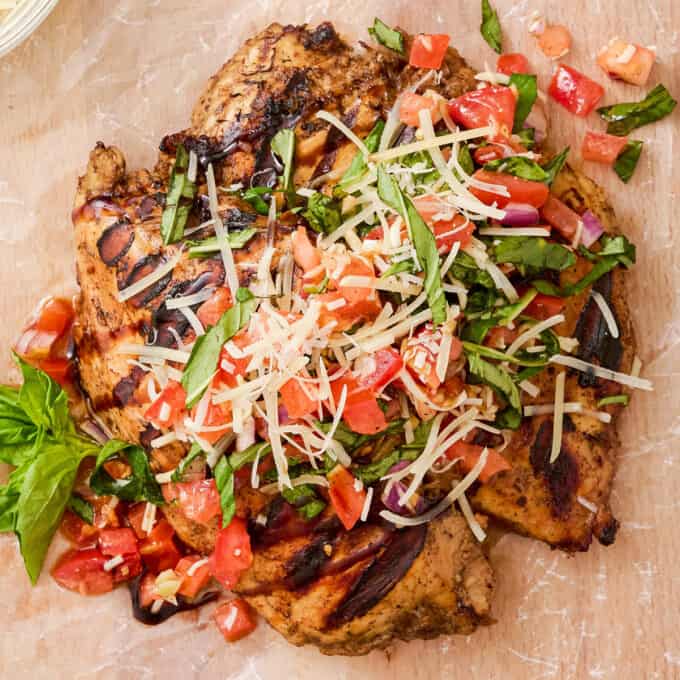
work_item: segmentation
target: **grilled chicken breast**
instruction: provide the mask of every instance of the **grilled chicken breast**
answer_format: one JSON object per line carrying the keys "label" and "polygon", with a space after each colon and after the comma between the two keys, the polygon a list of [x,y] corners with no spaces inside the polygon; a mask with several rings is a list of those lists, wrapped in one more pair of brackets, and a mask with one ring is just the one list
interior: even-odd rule
{"label": "grilled chicken breast", "polygon": [[[210,81],[193,112],[190,128],[163,138],[155,170],[127,173],[122,152],[100,144],[93,150],[86,173],[80,180],[73,215],[77,248],[77,270],[81,288],[76,335],[81,385],[113,435],[146,446],[156,471],[173,469],[187,450],[181,442],[153,449],[149,442],[160,434],[143,417],[148,374],[120,350],[126,344],[148,343],[175,351],[195,338],[190,324],[180,311],[167,309],[167,300],[223,283],[225,273],[220,257],[191,260],[175,246],[163,246],[159,227],[170,171],[178,143],[197,153],[202,169],[212,162],[219,185],[274,186],[277,174],[268,143],[279,129],[296,127],[296,183],[332,184],[349,164],[355,150],[337,130],[314,116],[322,108],[335,114],[361,138],[393,104],[396,93],[415,83],[419,75],[397,57],[363,47],[352,48],[339,38],[329,23],[312,29],[274,24],[247,42]],[[313,643],[326,653],[359,654],[388,644],[390,640],[471,632],[477,625],[488,622],[494,574],[463,518],[452,509],[426,526],[398,530],[375,518],[349,532],[341,530],[335,517],[326,514],[302,528],[289,504],[251,489],[237,490],[237,513],[248,520],[256,559],[236,588],[274,627],[295,644]],[[569,550],[586,550],[594,533],[604,544],[612,541],[617,526],[607,507],[615,465],[615,428],[585,416],[566,417],[561,454],[556,465],[550,466],[551,418],[528,419],[503,453],[513,466],[471,495],[476,509],[502,521],[518,531]],[[561,334],[579,336],[583,358],[623,371],[630,367],[634,346],[619,271],[597,283],[618,317],[621,337],[615,342],[587,293],[571,301]],[[220,195],[219,212],[231,231],[254,225],[259,231],[246,248],[234,251],[241,284],[251,281],[266,240],[266,219],[226,193]],[[613,215],[602,195],[590,181],[568,169],[560,175],[554,191],[577,210],[591,209],[613,230]],[[191,521],[171,504],[163,510],[184,542],[205,554],[212,551],[219,526],[216,520],[206,525]],[[449,49],[437,89],[449,98],[475,87],[473,73],[454,50]],[[593,405],[609,388],[600,382],[569,375],[566,398]],[[171,273],[124,303],[118,300],[119,292],[177,256],[180,261]],[[279,255],[289,249],[295,217],[276,225],[275,242]],[[208,206],[199,202],[189,219],[188,230],[209,219]],[[553,392],[554,373],[547,370],[539,379],[543,400]],[[563,277],[576,277],[589,263],[581,261]],[[580,497],[599,507],[595,515],[578,501]],[[254,519],[263,513],[269,517],[265,531]]]}

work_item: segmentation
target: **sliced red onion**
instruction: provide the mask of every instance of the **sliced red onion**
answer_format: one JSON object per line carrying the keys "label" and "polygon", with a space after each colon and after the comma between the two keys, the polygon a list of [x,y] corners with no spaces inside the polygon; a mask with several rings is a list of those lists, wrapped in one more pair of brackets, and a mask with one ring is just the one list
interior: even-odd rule
{"label": "sliced red onion", "polygon": [[528,204],[516,203],[510,202],[505,207],[505,216],[501,221],[502,224],[510,226],[527,226],[537,224],[539,220],[539,213],[537,208]]}
{"label": "sliced red onion", "polygon": [[[400,481],[394,481],[388,480],[381,496],[381,499],[386,508],[397,514],[419,514],[423,512],[425,508],[425,503],[423,498],[419,494],[414,493],[406,504],[402,505],[399,502],[407,490],[407,485]],[[410,463],[407,461],[400,461],[390,468],[388,474],[398,471],[407,467]]]}
{"label": "sliced red onion", "polygon": [[109,437],[99,424],[92,420],[86,420],[80,425],[80,429],[97,442],[104,445],[109,439]]}
{"label": "sliced red onion", "polygon": [[581,242],[587,249],[596,242],[604,232],[604,228],[601,222],[590,210],[586,210],[581,216],[583,227],[581,234]]}
{"label": "sliced red onion", "polygon": [[537,144],[541,144],[547,136],[547,132],[548,124],[544,109],[540,101],[537,101],[532,108],[524,124],[524,128],[533,128],[535,132],[534,135],[534,139]]}

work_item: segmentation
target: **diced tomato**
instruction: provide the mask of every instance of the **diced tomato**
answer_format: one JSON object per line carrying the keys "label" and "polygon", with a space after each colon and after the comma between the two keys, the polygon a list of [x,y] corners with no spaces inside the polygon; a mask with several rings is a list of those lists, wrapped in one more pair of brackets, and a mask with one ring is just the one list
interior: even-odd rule
{"label": "diced tomato", "polygon": [[148,608],[152,605],[154,601],[161,599],[160,595],[156,594],[156,588],[155,583],[156,579],[156,575],[149,573],[147,573],[141,580],[139,588],[139,605],[143,608]]}
{"label": "diced tomato", "polygon": [[297,379],[293,378],[284,384],[280,389],[282,400],[289,417],[294,420],[298,419],[315,412],[318,408],[318,398],[314,398],[317,391],[315,385],[308,383],[301,385]]}
{"label": "diced tomato", "polygon": [[373,363],[374,367],[373,371],[369,374],[359,378],[359,385],[368,389],[377,394],[388,384],[395,378],[403,366],[403,361],[398,351],[391,347],[379,350],[370,357]]}
{"label": "diced tomato", "polygon": [[344,285],[343,281],[346,277],[355,276],[375,280],[375,271],[372,265],[359,257],[352,256],[347,264],[342,268],[341,273],[336,277],[333,272],[330,279],[332,284],[338,288],[345,300],[350,303],[360,302],[367,298],[375,295],[371,287],[351,285]]}
{"label": "diced tomato", "polygon": [[604,89],[599,84],[578,71],[563,64],[559,64],[549,86],[549,94],[561,105],[575,115],[585,117],[594,109],[604,94]]}
{"label": "diced tomato", "polygon": [[254,613],[249,605],[243,600],[239,598],[223,604],[218,607],[212,615],[218,628],[227,642],[235,642],[243,638],[251,633],[255,630],[257,623]]}
{"label": "diced tomato", "polygon": [[86,547],[96,547],[99,530],[94,526],[88,524],[68,509],[63,516],[60,527],[61,533],[70,541],[76,544],[81,548]]}
{"label": "diced tomato", "polygon": [[191,575],[188,573],[192,566],[204,558],[197,555],[190,555],[182,558],[178,563],[175,569],[176,573],[182,577],[182,582],[177,593],[193,599],[211,580],[210,568],[207,562],[197,567]]}
{"label": "diced tomato", "polygon": [[565,303],[564,299],[559,297],[539,293],[525,309],[523,313],[540,320],[545,320],[560,313],[564,309]]}
{"label": "diced tomato", "polygon": [[163,484],[162,489],[164,499],[169,503],[176,501],[187,518],[200,523],[206,523],[221,513],[220,496],[214,479],[206,479],[197,481]]}
{"label": "diced tomato", "polygon": [[[431,390],[437,390],[442,383],[436,372],[437,357],[436,352],[441,344],[442,334],[440,330],[435,330],[431,324],[427,324],[408,339],[403,348],[403,356],[404,362],[412,375]],[[462,351],[462,344],[454,335],[452,342],[449,361],[454,361],[459,358]]]}
{"label": "diced tomato", "polygon": [[232,589],[237,583],[242,572],[246,570],[251,566],[253,559],[250,542],[250,538],[244,520],[238,517],[234,517],[226,528],[222,528],[218,533],[214,550],[209,559],[210,572],[226,589]]}
{"label": "diced tomato", "polygon": [[355,377],[349,373],[341,378],[330,383],[334,401],[336,405],[339,403],[344,386],[347,392],[342,418],[349,428],[353,431],[360,434],[375,434],[387,428],[387,422],[372,390],[360,385]]}
{"label": "diced tomato", "polygon": [[517,331],[508,328],[504,326],[496,326],[489,330],[484,340],[484,345],[497,349],[506,349],[517,337]]}
{"label": "diced tomato", "polygon": [[432,230],[435,235],[437,248],[440,253],[449,253],[456,242],[460,242],[462,248],[468,245],[470,241],[475,228],[474,224],[461,215],[457,214],[451,219],[442,220],[442,219],[435,220],[434,217],[442,212],[450,212],[450,206],[444,205],[438,200],[427,197],[415,198],[414,203],[420,215]]}
{"label": "diced tomato", "polygon": [[140,544],[139,549],[144,563],[151,572],[158,573],[167,569],[174,569],[181,556],[173,540],[174,535],[174,531],[171,525],[165,519],[161,519],[155,525],[147,537]]}
{"label": "diced tomato", "polygon": [[49,375],[55,381],[62,386],[72,381],[72,377],[73,365],[71,361],[67,359],[57,358],[56,359],[48,358],[37,361],[37,367]]}
{"label": "diced tomato", "polygon": [[115,584],[131,580],[140,574],[142,570],[142,563],[141,556],[138,552],[136,553],[124,555],[124,561],[115,567],[112,573],[114,582]]}
{"label": "diced tomato", "polygon": [[[203,421],[202,428],[198,432],[199,436],[210,444],[214,444],[226,434],[232,431],[232,413],[230,401],[219,404],[214,404],[211,400],[208,405],[205,417]],[[192,409],[191,416],[195,420],[198,404]]]}
{"label": "diced tomato", "polygon": [[628,137],[620,137],[600,132],[591,131],[587,131],[583,142],[581,151],[583,159],[606,164],[613,164],[616,159],[628,142]]}
{"label": "diced tomato", "polygon": [[68,300],[61,298],[48,298],[40,308],[35,323],[35,328],[41,332],[54,333],[58,336],[62,335],[74,320],[75,314],[72,303]]}
{"label": "diced tomato", "polygon": [[[447,450],[446,455],[449,459],[461,458],[461,466],[465,472],[469,472],[478,462],[484,447],[471,444],[462,441],[458,441]],[[483,483],[487,482],[496,474],[503,471],[512,469],[505,458],[494,449],[489,447],[487,460],[479,476],[479,480]]]}
{"label": "diced tomato", "polygon": [[399,113],[400,121],[408,126],[416,127],[420,126],[419,113],[422,110],[429,110],[433,124],[439,121],[441,117],[439,110],[439,103],[433,97],[420,95],[412,92],[405,92],[400,96]]}
{"label": "diced tomato", "polygon": [[474,150],[473,157],[476,164],[483,165],[492,161],[500,159],[505,156],[505,149],[499,145],[495,144],[486,144],[488,145],[481,146]]}
{"label": "diced tomato", "polygon": [[545,203],[541,208],[540,212],[543,219],[553,227],[567,240],[571,241],[575,236],[579,223],[580,219],[579,215],[554,196],[550,195]]}
{"label": "diced tomato", "polygon": [[384,234],[382,226],[373,227],[365,236],[363,240],[383,240]]}
{"label": "diced tomato", "polygon": [[598,64],[611,78],[620,79],[631,84],[641,86],[645,84],[656,59],[656,55],[654,51],[636,44],[630,44],[617,38],[611,41],[608,46],[601,51],[597,59]]}
{"label": "diced tomato", "polygon": [[548,198],[549,190],[547,185],[541,182],[526,180],[512,175],[480,169],[474,173],[473,177],[481,181],[506,187],[510,196],[503,196],[470,186],[470,191],[482,202],[488,205],[496,203],[498,207],[502,208],[510,202],[527,204],[539,208],[545,203]]}
{"label": "diced tomato", "polygon": [[[244,354],[238,350],[246,349],[254,341],[245,330],[238,333],[230,342],[228,347],[224,347],[221,351],[215,383],[223,383],[229,387],[234,387],[238,385],[237,377],[246,375],[248,366],[252,360],[252,356]],[[234,356],[229,349],[238,352],[238,356]],[[231,348],[232,343],[236,349]]]}
{"label": "diced tomato", "polygon": [[[366,299],[353,303],[348,303],[341,291],[333,291],[316,296],[318,300],[322,303],[322,307],[319,319],[319,327],[323,327],[334,321],[337,325],[333,328],[334,332],[340,332],[351,328],[361,321],[372,321],[380,312],[382,307],[377,295],[370,299]],[[341,307],[336,307],[335,304],[341,300],[345,302]],[[328,309],[329,304],[333,309]]]}
{"label": "diced tomato", "polygon": [[178,422],[186,413],[186,392],[181,384],[173,380],[168,380],[168,382],[154,402],[149,407],[143,417],[159,428],[166,428],[171,426]]}
{"label": "diced tomato", "polygon": [[143,539],[147,537],[147,533],[142,529],[142,525],[147,504],[144,501],[139,503],[136,503],[129,508],[126,514],[127,520],[130,526],[139,540]]}
{"label": "diced tomato", "polygon": [[525,74],[529,72],[529,64],[527,59],[522,53],[508,53],[498,57],[496,71],[508,75],[519,73]]}
{"label": "diced tomato", "polygon": [[512,132],[516,103],[516,96],[509,87],[499,86],[491,86],[478,90],[474,90],[464,94],[450,101],[448,105],[449,113],[453,120],[459,124],[469,129],[491,125],[498,131],[489,137],[493,141],[507,140]]}
{"label": "diced tomato", "polygon": [[292,238],[293,246],[293,253],[295,261],[305,272],[310,271],[321,264],[321,255],[319,250],[310,242],[307,231],[304,227],[300,226],[293,234]]}
{"label": "diced tomato", "polygon": [[226,311],[233,306],[233,301],[229,288],[222,286],[215,289],[210,298],[201,304],[196,313],[198,318],[204,327],[214,326]]}
{"label": "diced tomato", "polygon": [[410,53],[409,60],[409,65],[419,68],[435,69],[436,70],[440,68],[446,53],[450,39],[449,35],[445,34],[419,34],[414,37]]}
{"label": "diced tomato", "polygon": [[362,485],[358,484],[356,478],[344,467],[337,464],[327,476],[329,483],[329,494],[334,510],[345,528],[350,531],[360,518],[366,500],[366,492]]}
{"label": "diced tomato", "polygon": [[570,50],[572,41],[571,34],[565,26],[557,24],[547,26],[538,38],[538,45],[542,52],[548,57],[552,59],[557,59],[565,55]]}
{"label": "diced tomato", "polygon": [[103,555],[100,550],[93,548],[82,550],[72,550],[63,555],[52,570],[52,576],[61,586],[84,595],[94,595],[109,592],[113,589],[114,582],[112,573],[104,571],[104,565],[108,558]]}
{"label": "diced tomato", "polygon": [[102,554],[110,556],[134,554],[138,552],[138,544],[137,539],[133,530],[129,528],[114,528],[110,529],[102,529],[99,533],[98,543]]}

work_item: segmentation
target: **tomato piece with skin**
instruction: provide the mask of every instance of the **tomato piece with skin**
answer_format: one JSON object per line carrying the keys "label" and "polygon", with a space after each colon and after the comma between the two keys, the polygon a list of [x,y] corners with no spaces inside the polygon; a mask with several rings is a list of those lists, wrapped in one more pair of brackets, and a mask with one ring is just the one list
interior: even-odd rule
{"label": "tomato piece with skin", "polygon": [[[200,438],[209,443],[214,444],[226,434],[232,431],[232,414],[230,401],[219,404],[215,404],[210,401],[201,427],[206,429],[199,429],[198,434]],[[191,417],[195,420],[196,415],[198,408],[197,404],[192,410]]]}
{"label": "tomato piece with skin", "polygon": [[139,588],[139,603],[140,607],[145,609],[150,607],[154,601],[161,599],[160,595],[157,594],[155,584],[156,578],[156,574],[147,573],[141,580]]}
{"label": "tomato piece with skin", "polygon": [[571,47],[572,38],[570,33],[566,27],[562,25],[556,24],[554,25],[548,25],[538,37],[538,45],[544,55],[552,59],[557,59],[568,53]]}
{"label": "tomato piece with skin", "polygon": [[[611,41],[599,54],[597,58],[597,63],[612,79],[620,79],[631,84],[641,86],[647,82],[651,70],[656,60],[656,53],[652,50],[636,44],[630,44],[617,38]],[[631,46],[634,51],[629,55]]]}
{"label": "tomato piece with skin", "polygon": [[434,69],[438,70],[441,66],[447,51],[450,40],[449,34],[419,34],[414,37],[409,57],[409,65],[418,68]]}
{"label": "tomato piece with skin", "polygon": [[313,384],[308,383],[301,385],[299,381],[293,378],[288,381],[279,389],[283,404],[287,411],[289,417],[294,420],[302,418],[307,415],[314,413],[318,410],[318,398],[313,398],[317,390]]}
{"label": "tomato piece with skin", "polygon": [[38,331],[43,332],[54,333],[58,336],[62,335],[72,323],[75,317],[75,312],[71,302],[63,298],[55,298],[49,297],[40,308],[35,323],[35,327]]}
{"label": "tomato piece with skin", "polygon": [[186,414],[186,392],[181,384],[173,380],[168,380],[168,382],[154,402],[148,408],[144,414],[144,418],[160,429],[170,427],[179,421]]}
{"label": "tomato piece with skin", "polygon": [[221,514],[220,496],[214,479],[206,479],[189,482],[171,483],[162,485],[163,496],[167,503],[171,503],[176,501],[186,517],[196,522],[205,524],[214,517]]}
{"label": "tomato piece with skin", "polygon": [[147,537],[147,532],[142,529],[142,525],[146,509],[146,502],[139,502],[141,503],[136,503],[129,508],[126,514],[127,521],[130,526],[136,535],[137,539],[141,540]]}
{"label": "tomato piece with skin", "polygon": [[198,555],[191,555],[182,558],[175,568],[175,572],[182,577],[182,582],[178,590],[179,594],[189,598],[195,598],[200,591],[210,582],[211,576],[209,566],[207,562],[199,566],[190,574],[188,573],[196,563],[204,559]]}
{"label": "tomato piece with skin", "polygon": [[[218,372],[214,382],[217,384],[223,383],[229,387],[236,387],[238,383],[237,378],[246,375],[248,366],[252,360],[252,356],[242,353],[244,349],[255,341],[247,332],[241,331],[221,350],[218,366]],[[238,354],[232,354],[232,351]]]}
{"label": "tomato piece with skin", "polygon": [[461,248],[469,245],[476,225],[459,214],[455,214],[451,219],[433,219],[440,213],[449,211],[450,207],[442,205],[439,201],[428,198],[416,198],[414,202],[418,212],[434,233],[438,252],[442,254],[449,253],[456,242],[460,242]]}
{"label": "tomato piece with skin", "polygon": [[503,208],[510,202],[527,204],[539,208],[548,200],[549,190],[548,186],[541,182],[527,180],[507,174],[494,172],[483,169],[479,169],[474,173],[473,177],[481,181],[506,187],[510,196],[503,196],[471,186],[470,191],[482,202],[488,205],[496,203],[499,208]]}
{"label": "tomato piece with skin", "polygon": [[213,614],[213,618],[218,628],[227,642],[235,642],[245,637],[254,631],[257,625],[257,621],[254,613],[250,606],[243,600],[239,598],[220,605]]}
{"label": "tomato piece with skin", "polygon": [[353,304],[376,296],[374,290],[370,287],[345,284],[342,282],[348,277],[353,277],[355,276],[375,280],[375,271],[372,265],[361,258],[352,256],[347,264],[345,264],[338,276],[335,272],[331,272],[330,283],[338,289],[346,301]]}
{"label": "tomato piece with skin", "polygon": [[115,567],[112,573],[114,582],[116,584],[131,580],[140,574],[142,570],[142,564],[141,555],[138,553],[128,554],[123,556],[123,562]]}
{"label": "tomato piece with skin", "polygon": [[161,519],[155,525],[147,537],[147,538],[140,542],[139,549],[144,563],[149,570],[157,574],[167,569],[174,569],[181,556],[174,542],[174,530],[170,524],[165,519]]}
{"label": "tomato piece with skin", "polygon": [[524,74],[529,73],[529,64],[527,59],[522,53],[509,53],[498,56],[496,71],[508,75],[516,73]]}
{"label": "tomato piece with skin", "polygon": [[421,95],[411,92],[404,92],[399,99],[399,118],[401,122],[410,127],[420,127],[419,111],[424,110],[429,110],[433,124],[435,124],[441,119],[441,115],[439,111],[439,102],[432,97]]}
{"label": "tomato piece with skin", "polygon": [[403,361],[399,352],[392,347],[379,350],[369,357],[374,367],[372,371],[368,374],[359,378],[359,385],[368,389],[375,393],[378,393],[395,378],[403,366]]}
{"label": "tomato piece with skin", "polygon": [[551,97],[570,112],[582,117],[587,116],[597,105],[604,93],[604,88],[596,82],[574,69],[560,63],[549,85],[549,93]]}
{"label": "tomato piece with skin", "polygon": [[620,137],[601,132],[587,131],[582,144],[581,152],[583,159],[600,163],[612,165],[616,159],[628,142],[628,137]]}
{"label": "tomato piece with skin", "polygon": [[102,554],[109,556],[124,555],[139,553],[137,537],[131,528],[110,528],[108,529],[102,529],[99,533],[98,543]]}
{"label": "tomato piece with skin", "polygon": [[104,565],[108,558],[95,548],[80,550],[71,550],[63,555],[52,570],[52,576],[61,586],[84,595],[95,595],[109,592],[113,589],[114,581],[112,573],[104,571]]}
{"label": "tomato piece with skin", "polygon": [[215,289],[210,298],[201,304],[196,313],[199,320],[205,328],[215,325],[226,311],[233,306],[233,300],[229,288],[222,286]]}
{"label": "tomato piece with skin", "polygon": [[540,209],[540,213],[544,220],[554,228],[561,236],[570,241],[574,238],[578,228],[580,220],[580,216],[565,204],[554,196],[549,194],[548,199]]}
{"label": "tomato piece with skin", "polygon": [[503,326],[496,326],[489,330],[484,340],[484,345],[495,349],[505,350],[515,339],[518,335],[517,331]]}
{"label": "tomato piece with skin", "polygon": [[87,523],[70,510],[66,510],[63,516],[60,527],[61,532],[68,540],[82,548],[96,546],[99,532],[98,528]]}
{"label": "tomato piece with skin", "polygon": [[48,358],[37,361],[37,367],[46,373],[62,387],[71,382],[73,375],[73,363],[69,360],[61,358]]}
{"label": "tomato piece with skin", "polygon": [[469,129],[490,126],[497,131],[489,137],[491,141],[500,141],[507,140],[512,132],[516,103],[516,97],[511,88],[503,86],[492,86],[466,93],[452,100],[448,104],[449,114],[455,122]]}
{"label": "tomato piece with skin", "polygon": [[321,264],[321,253],[310,241],[307,231],[304,227],[300,226],[292,235],[293,251],[294,260],[305,272],[310,271],[317,267]]}
{"label": "tomato piece with skin", "polygon": [[334,510],[345,528],[350,531],[359,520],[365,503],[366,492],[362,485],[357,484],[357,480],[351,472],[341,465],[337,465],[327,476],[329,483],[329,494]]}
{"label": "tomato piece with skin", "polygon": [[486,144],[488,145],[478,147],[473,153],[473,158],[476,164],[482,165],[505,157],[505,149],[497,144]]}
{"label": "tomato piece with skin", "polygon": [[353,375],[348,374],[330,383],[335,405],[339,404],[342,394],[343,388],[346,388],[346,395],[345,404],[342,414],[342,419],[351,430],[359,434],[375,434],[386,429],[388,424],[384,414],[377,402],[375,395],[372,390],[361,386]]}
{"label": "tomato piece with skin", "polygon": [[241,574],[251,566],[253,559],[250,540],[245,521],[238,517],[234,517],[226,528],[222,528],[217,535],[214,552],[209,557],[210,572],[226,589],[230,590],[237,584]]}
{"label": "tomato piece with skin", "polygon": [[[421,383],[433,391],[437,390],[442,383],[436,372],[437,352],[442,340],[442,334],[440,330],[433,328],[431,324],[426,324],[407,340],[403,348],[403,360],[410,373]],[[459,339],[453,336],[449,358],[449,362],[457,360],[462,352],[462,345]]]}
{"label": "tomato piece with skin", "polygon": [[[477,463],[485,447],[470,444],[463,441],[458,441],[447,450],[446,455],[450,460],[457,458],[461,458],[460,464],[465,472],[469,472]],[[493,476],[500,472],[511,469],[510,465],[504,457],[492,448],[489,448],[487,460],[479,476],[479,480],[483,483],[487,483]]]}
{"label": "tomato piece with skin", "polygon": [[565,300],[559,297],[538,293],[528,306],[525,309],[523,313],[539,320],[544,320],[561,313],[565,306]]}

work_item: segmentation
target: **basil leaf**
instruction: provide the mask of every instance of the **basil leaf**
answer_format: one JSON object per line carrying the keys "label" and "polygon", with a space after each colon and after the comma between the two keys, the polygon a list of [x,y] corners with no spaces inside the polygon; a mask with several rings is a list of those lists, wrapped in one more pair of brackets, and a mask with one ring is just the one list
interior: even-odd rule
{"label": "basil leaf", "polygon": [[545,170],[535,162],[523,156],[512,156],[508,158],[503,158],[488,162],[484,165],[484,169],[488,170],[512,175],[526,180],[540,182],[547,182],[548,176]]}
{"label": "basil leaf", "polygon": [[497,326],[506,326],[517,318],[521,313],[532,301],[536,296],[538,292],[534,289],[529,289],[516,303],[497,308],[484,312],[477,318],[465,326],[462,335],[463,339],[474,343],[481,344],[486,336],[489,330]]}
{"label": "basil leaf", "polygon": [[[198,241],[193,241],[189,242],[189,258],[196,258],[209,257],[212,253],[220,252],[220,243],[217,236]],[[256,228],[250,227],[237,231],[230,231],[227,240],[231,249],[240,249],[244,247],[258,231]]]}
{"label": "basil leaf", "polygon": [[600,399],[597,403],[598,408],[603,406],[610,405],[620,404],[624,406],[627,406],[629,402],[629,395],[625,394],[616,395],[607,397]]}
{"label": "basil leaf", "polygon": [[482,356],[500,361],[506,361],[521,366],[544,366],[547,362],[547,358],[543,355],[533,355],[529,354],[528,357],[523,357],[518,353],[512,356],[510,356],[500,350],[467,341],[463,341],[463,347],[466,353],[470,355]]}
{"label": "basil leaf", "polygon": [[0,487],[0,533],[15,532],[17,506],[20,493],[13,490],[8,486]]}
{"label": "basil leaf", "polygon": [[521,272],[530,271],[550,270],[561,271],[574,265],[577,257],[565,247],[558,244],[549,242],[542,238],[530,237],[512,237],[503,238],[500,243],[493,246],[492,251],[494,259],[497,263],[510,263],[515,265]]}
{"label": "basil leaf", "polygon": [[415,271],[415,267],[414,263],[412,259],[408,260],[404,260],[391,264],[389,268],[380,276],[381,279],[385,279],[389,277],[400,273],[407,272],[412,273]]}
{"label": "basil leaf", "polygon": [[268,216],[269,212],[269,205],[263,198],[273,192],[269,187],[252,187],[241,193],[241,198],[248,203],[261,215]]}
{"label": "basil leaf", "polygon": [[196,339],[189,359],[184,370],[181,382],[187,394],[186,404],[189,409],[198,402],[211,381],[216,370],[222,346],[242,328],[247,324],[257,304],[250,293],[246,290],[251,299],[244,301],[239,301],[239,294],[245,289],[238,289],[237,294],[237,300],[233,306],[224,313],[215,326],[209,328],[205,334]]}
{"label": "basil leaf", "polygon": [[[366,160],[362,152],[357,150],[348,168],[337,185],[340,190],[345,191],[363,177],[368,168]],[[383,120],[379,119],[369,134],[364,140],[364,143],[369,152],[373,153],[378,150],[379,145],[385,125]]]}
{"label": "basil leaf", "polygon": [[38,436],[38,429],[19,403],[19,389],[0,385],[0,461],[8,464],[17,467],[30,457],[36,440]]}
{"label": "basil leaf", "polygon": [[196,183],[188,180],[189,154],[182,143],[177,146],[175,162],[170,177],[167,195],[161,221],[160,229],[164,244],[174,243],[181,240],[197,191]]}
{"label": "basil leaf", "polygon": [[475,169],[474,163],[468,144],[462,144],[459,149],[458,156],[458,161],[463,171],[469,175],[473,174]]}
{"label": "basil leaf", "polygon": [[44,372],[32,367],[15,354],[15,359],[21,369],[24,381],[19,391],[18,405],[36,426],[52,432],[56,438],[60,438],[68,431],[73,432],[74,428],[68,410],[68,398],[66,394],[56,382]]}
{"label": "basil leaf", "polygon": [[547,175],[546,184],[551,185],[561,170],[565,163],[571,147],[566,147],[561,153],[554,157],[547,163],[542,166]]}
{"label": "basil leaf", "polygon": [[521,403],[518,389],[508,372],[500,367],[485,361],[477,354],[467,354],[469,372],[476,377],[482,382],[490,387],[503,398],[514,408],[519,410],[521,407]]}
{"label": "basil leaf", "polygon": [[78,495],[72,494],[67,502],[66,507],[73,512],[85,522],[88,524],[92,525],[94,521],[94,509],[92,505]]}
{"label": "basil leaf", "polygon": [[199,444],[193,443],[189,452],[182,460],[171,476],[171,481],[176,482],[181,482],[186,471],[191,464],[195,460],[200,456],[205,456],[205,453]]}
{"label": "basil leaf", "polygon": [[465,312],[466,317],[473,318],[472,315],[495,310],[495,304],[498,297],[495,290],[484,288],[475,288],[469,293]]}
{"label": "basil leaf", "polygon": [[376,17],[374,21],[373,27],[369,28],[368,32],[375,41],[387,48],[404,55],[404,39],[402,33],[393,29]]}
{"label": "basil leaf", "polygon": [[244,451],[232,453],[229,458],[229,462],[234,471],[238,470],[248,464],[252,464],[257,459],[261,460],[272,452],[271,445],[265,442],[256,442],[244,450]]}
{"label": "basil leaf", "polygon": [[429,306],[432,311],[432,321],[435,326],[446,321],[447,313],[447,306],[441,280],[439,256],[434,235],[432,231],[422,219],[410,198],[404,196],[394,178],[385,171],[383,167],[379,165],[377,176],[378,193],[381,200],[398,212],[407,222],[410,228],[410,236],[416,251],[419,263],[425,274],[424,288],[426,292]]}
{"label": "basil leaf", "polygon": [[302,515],[305,519],[312,519],[322,512],[325,508],[326,504],[318,498],[312,486],[308,484],[301,484],[290,488],[284,488],[281,493],[284,499],[296,508],[297,512]]}
{"label": "basil leaf", "polygon": [[352,471],[355,477],[361,480],[364,485],[369,485],[381,479],[395,464],[401,460],[400,450],[397,449],[379,461],[364,465],[355,467]]}
{"label": "basil leaf", "polygon": [[477,285],[487,289],[495,290],[495,285],[492,278],[488,272],[479,268],[474,259],[465,252],[459,251],[450,270],[453,277],[469,287]]}
{"label": "basil leaf", "polygon": [[523,128],[516,133],[520,139],[520,141],[527,150],[531,150],[534,146],[535,142],[535,128]]}
{"label": "basil leaf", "polygon": [[[514,73],[509,77],[509,85],[516,87],[518,94],[515,111],[513,127],[513,132],[518,134],[522,132],[524,123],[532,109],[537,97],[537,83],[536,76],[528,74]],[[533,134],[532,136],[532,145],[533,143]]]}
{"label": "basil leaf", "polygon": [[277,155],[284,167],[282,178],[282,188],[286,196],[287,204],[289,208],[294,208],[297,198],[293,181],[293,172],[295,148],[295,132],[291,129],[282,129],[274,135],[270,142],[271,151]]}
{"label": "basil leaf", "polygon": [[304,285],[303,288],[304,292],[308,294],[320,294],[326,292],[330,278],[325,274],[323,280],[319,284],[313,285]]}
{"label": "basil leaf", "polygon": [[499,54],[502,52],[502,37],[500,24],[497,13],[491,6],[488,0],[482,0],[481,6],[482,18],[482,22],[480,28],[481,33],[484,39],[491,48]]}
{"label": "basil leaf", "polygon": [[341,211],[340,204],[332,198],[320,192],[314,192],[307,200],[307,208],[301,213],[311,228],[318,233],[328,234],[336,230],[342,222]]}
{"label": "basil leaf", "polygon": [[670,114],[674,109],[677,103],[663,85],[659,84],[648,93],[643,101],[623,103],[599,108],[596,110],[604,120],[608,122],[607,133],[619,136],[626,136],[634,129],[659,120]]}
{"label": "basil leaf", "polygon": [[[348,453],[352,453],[363,447],[366,443],[377,440],[385,436],[402,432],[403,428],[404,420],[401,419],[391,420],[386,429],[374,435],[358,434],[354,432],[341,421],[335,430],[333,439],[339,443],[346,449]],[[326,434],[331,430],[332,423],[326,422],[315,421],[315,426]]]}
{"label": "basil leaf", "polygon": [[[97,457],[95,468],[90,479],[90,487],[96,494],[116,496],[122,500],[131,501],[147,501],[157,505],[162,505],[164,501],[160,488],[150,467],[147,455],[141,447],[117,440],[111,439],[103,446]],[[102,465],[113,458],[121,458],[127,462],[131,469],[130,477],[123,479],[113,479]]]}
{"label": "basil leaf", "polygon": [[495,426],[501,429],[506,429],[517,430],[521,424],[522,415],[520,410],[509,406],[498,413],[494,422]]}
{"label": "basil leaf", "polygon": [[638,140],[628,140],[625,146],[621,152],[617,157],[613,167],[616,173],[624,183],[627,183],[631,178],[635,170],[641,154],[643,142]]}
{"label": "basil leaf", "polygon": [[213,472],[217,488],[220,495],[220,502],[222,513],[222,526],[227,527],[230,523],[235,513],[236,505],[234,493],[234,479],[233,470],[226,456],[222,456],[215,467]]}
{"label": "basil leaf", "polygon": [[602,257],[616,256],[621,264],[629,268],[636,262],[636,248],[624,235],[612,236],[605,234],[601,240],[601,250],[595,255]]}

